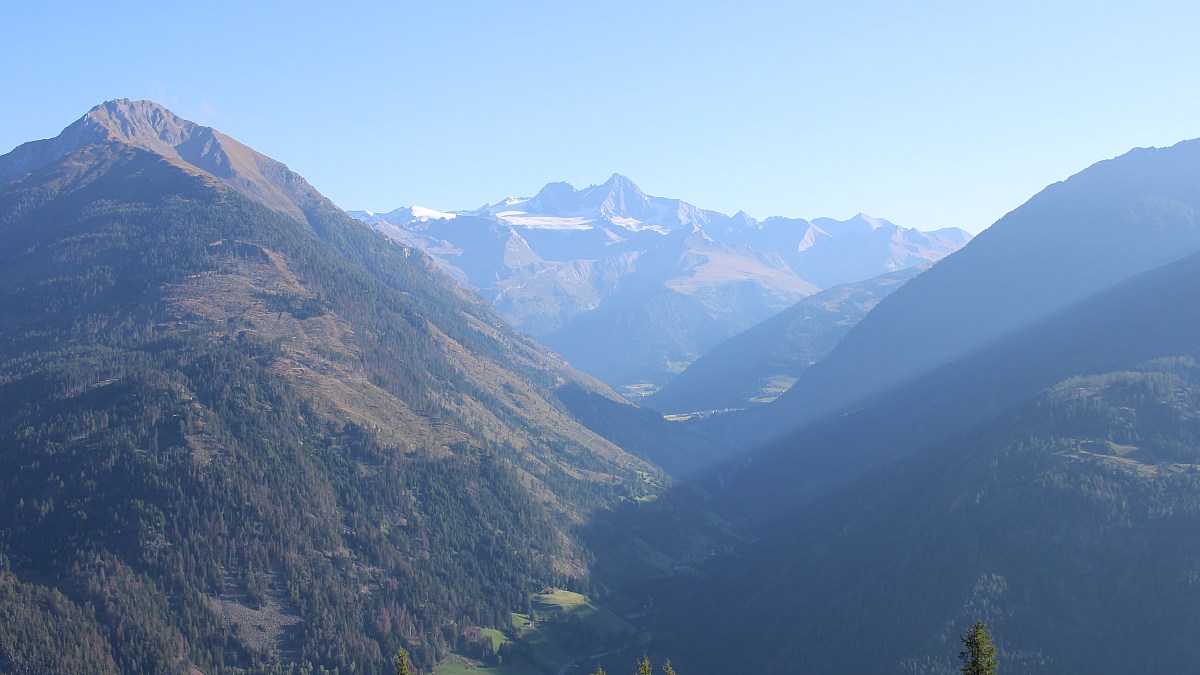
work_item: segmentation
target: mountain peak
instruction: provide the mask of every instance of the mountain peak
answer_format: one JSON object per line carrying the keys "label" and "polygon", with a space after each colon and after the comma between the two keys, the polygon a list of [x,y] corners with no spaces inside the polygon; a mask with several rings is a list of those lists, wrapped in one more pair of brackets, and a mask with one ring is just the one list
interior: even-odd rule
{"label": "mountain peak", "polygon": [[861,213],[856,214],[855,219],[863,222],[869,225],[873,229],[878,229],[882,227],[892,226],[893,224],[886,220],[868,215],[860,212]]}
{"label": "mountain peak", "polygon": [[110,100],[100,104],[88,111],[80,121],[90,121],[114,130],[121,129],[123,134],[128,135],[133,128],[146,124],[156,127],[164,127],[171,126],[180,127],[196,125],[183,119],[162,105],[150,100],[135,100],[124,98]]}
{"label": "mountain peak", "polygon": [[157,154],[176,164],[206,173],[265,205],[304,220],[306,209],[328,202],[305,181],[282,164],[209,127],[200,125],[182,118],[158,103],[146,100],[114,99],[96,106],[54,138],[26,143],[0,157],[0,185],[18,179],[71,153],[96,143],[118,142]]}
{"label": "mountain peak", "polygon": [[545,185],[527,204],[525,208],[548,213],[558,213],[568,211],[574,208],[574,202],[577,192],[571,184],[566,182],[552,182]]}
{"label": "mountain peak", "polygon": [[[598,188],[609,195],[629,195],[638,196],[642,198],[646,197],[645,193],[629,178],[619,173],[613,173],[607,181]],[[596,188],[589,188],[586,192],[596,189]]]}
{"label": "mountain peak", "polygon": [[652,211],[649,198],[634,182],[627,177],[615,172],[604,184],[588,188],[579,192],[580,203],[587,209],[599,211],[604,217],[629,217],[640,219],[647,217]]}
{"label": "mountain peak", "polygon": [[757,226],[757,221],[743,210],[740,210],[731,217],[731,222],[734,227],[745,229]]}
{"label": "mountain peak", "polygon": [[8,182],[55,161],[63,156],[92,144],[114,141],[131,145],[171,158],[181,158],[181,148],[198,135],[212,139],[213,130],[183,119],[162,105],[148,100],[114,99],[95,106],[54,138],[26,143],[0,158],[0,183]]}
{"label": "mountain peak", "polygon": [[816,218],[811,222],[825,232],[835,237],[850,233],[862,233],[871,232],[883,228],[896,228],[897,226],[887,220],[870,216],[860,212],[848,220],[840,221],[830,218]]}
{"label": "mountain peak", "polygon": [[622,174],[614,172],[610,177],[603,185],[611,190],[627,190],[641,192],[637,185],[629,178]]}
{"label": "mountain peak", "polygon": [[96,106],[64,131],[64,134],[74,132],[84,139],[115,140],[135,145],[168,156],[177,155],[176,147],[186,142],[201,129],[210,130],[180,117],[165,107],[155,102],[146,100],[114,99]]}

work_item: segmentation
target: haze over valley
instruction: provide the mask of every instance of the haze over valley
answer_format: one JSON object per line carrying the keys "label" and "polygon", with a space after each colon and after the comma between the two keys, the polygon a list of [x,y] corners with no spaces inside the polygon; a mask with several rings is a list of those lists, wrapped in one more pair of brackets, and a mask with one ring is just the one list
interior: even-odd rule
{"label": "haze over valley", "polygon": [[0,674],[666,675],[1188,673],[1200,659],[1200,135],[1200,94],[1185,86],[1200,48],[1189,32],[1200,11],[1176,5],[839,6],[615,3],[604,5],[325,6],[137,6],[111,12],[17,4],[2,10],[11,104],[0,117]]}

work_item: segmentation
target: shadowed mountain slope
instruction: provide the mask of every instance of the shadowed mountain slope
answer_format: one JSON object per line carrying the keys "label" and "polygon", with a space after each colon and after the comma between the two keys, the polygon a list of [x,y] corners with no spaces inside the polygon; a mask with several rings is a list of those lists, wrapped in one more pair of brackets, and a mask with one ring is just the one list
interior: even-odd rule
{"label": "shadowed mountain slope", "polygon": [[[1022,672],[1168,672],[1186,670],[1198,654],[1188,636],[1194,631],[1200,470],[1196,358],[1200,353],[1200,311],[1193,299],[1200,286],[1200,254],[1171,256],[1169,241],[1190,247],[1190,211],[1160,195],[1189,196],[1185,176],[1196,174],[1195,145],[1187,142],[1168,151],[1134,152],[1130,161],[1098,164],[1103,191],[1074,192],[1076,211],[1060,201],[1056,220],[1025,239],[1032,252],[1057,231],[1075,232],[1124,198],[1147,208],[1122,209],[1155,245],[1113,241],[1093,258],[1115,268],[1148,267],[942,365],[787,435],[721,474],[717,511],[749,523],[756,541],[699,566],[701,581],[677,581],[664,613],[680,619],[659,636],[689,644],[697,672],[886,672],[954,673],[957,636],[977,618],[985,618],[995,633],[1003,667]],[[734,649],[687,637],[716,620],[738,624],[751,637]],[[1067,293],[1049,280],[1043,294],[1061,298]],[[931,272],[921,275],[879,305],[878,310]],[[1153,265],[1148,252],[1174,260]],[[1076,278],[1062,282],[1077,293]]]}
{"label": "shadowed mountain slope", "polygon": [[[996,634],[1004,666],[1024,673],[1185,671],[1197,652],[1186,637],[1195,629],[1197,538],[1200,473],[1196,354],[1200,354],[1200,313],[1189,300],[1200,286],[1200,257],[1195,255],[1131,279],[1012,339],[948,367],[838,421],[839,431],[805,436],[801,445],[759,457],[736,477],[728,503],[753,504],[760,542],[702,568],[710,578],[687,592],[755,636],[735,651],[711,652],[698,643],[695,649],[713,659],[711,673],[732,664],[763,673],[882,670],[921,673],[953,672],[958,635],[977,618],[985,618]],[[677,637],[715,617],[676,598]],[[842,473],[822,487],[800,478],[821,472],[829,481],[831,465]],[[924,401],[944,415],[921,410],[911,401]],[[878,637],[866,645],[856,637],[864,630]],[[808,493],[781,498],[781,489]]]}
{"label": "shadowed mountain slope", "polygon": [[1165,149],[1137,149],[1115,159],[1103,161],[1058,184],[1050,186],[976,237],[972,242],[884,300],[838,344],[830,354],[807,371],[790,391],[770,407],[778,426],[794,425],[850,406],[988,344],[1138,272],[1189,253],[1200,247],[1200,232],[1194,215],[1200,204],[1200,141],[1186,141]]}

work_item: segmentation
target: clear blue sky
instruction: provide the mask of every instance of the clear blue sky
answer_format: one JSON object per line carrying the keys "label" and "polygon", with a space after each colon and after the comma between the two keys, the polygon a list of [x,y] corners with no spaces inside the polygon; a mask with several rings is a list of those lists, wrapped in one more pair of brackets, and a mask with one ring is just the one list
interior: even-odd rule
{"label": "clear blue sky", "polygon": [[466,208],[535,191],[547,181],[566,180],[581,187],[623,172],[648,191],[732,214],[846,217],[860,211],[924,229],[955,225],[978,232],[1046,185],[1135,146],[1166,145],[1200,135],[1200,9],[1192,2],[831,2],[471,1],[348,3],[320,2],[5,2],[0,7],[3,104],[0,108],[0,153],[26,140],[51,136],[103,99],[152,98],[190,119],[213,126],[290,165],[342,207],[382,210],[415,203],[439,209]]}

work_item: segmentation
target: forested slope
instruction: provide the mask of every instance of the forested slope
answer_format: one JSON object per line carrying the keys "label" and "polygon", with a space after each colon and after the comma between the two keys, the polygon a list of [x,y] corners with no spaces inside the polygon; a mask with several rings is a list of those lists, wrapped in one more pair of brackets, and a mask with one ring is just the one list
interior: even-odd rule
{"label": "forested slope", "polygon": [[[641,477],[657,470],[579,425],[553,393],[566,383],[612,397],[612,393],[507,327],[488,307],[450,282],[424,256],[387,240],[303,189],[271,193],[308,196],[285,205],[145,142],[110,137],[80,146],[0,188],[0,586],[0,615],[19,616],[23,633],[0,638],[0,661],[6,669],[34,672],[219,672],[320,667],[385,673],[396,646],[406,645],[424,668],[460,641],[479,638],[472,626],[501,625],[547,583],[587,589],[590,554],[575,532],[588,513],[655,488]],[[266,178],[296,188],[295,174],[267,171]]]}

